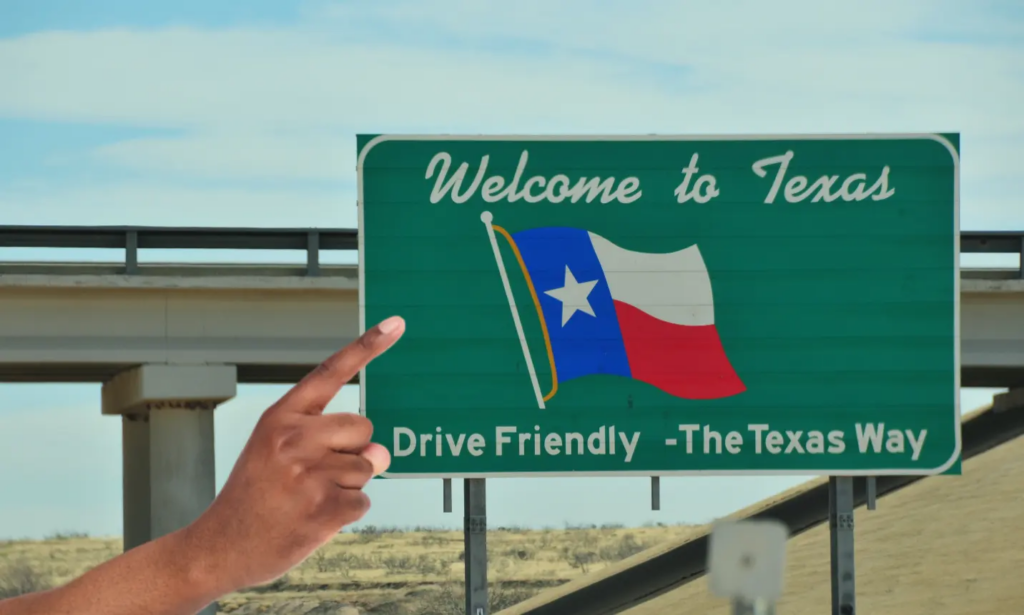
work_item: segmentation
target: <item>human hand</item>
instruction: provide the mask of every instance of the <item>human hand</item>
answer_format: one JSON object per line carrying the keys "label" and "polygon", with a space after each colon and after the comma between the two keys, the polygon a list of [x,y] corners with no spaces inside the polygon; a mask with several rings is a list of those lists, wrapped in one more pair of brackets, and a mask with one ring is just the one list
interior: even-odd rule
{"label": "human hand", "polygon": [[391,454],[382,445],[371,443],[372,425],[364,416],[346,413],[322,414],[326,405],[363,367],[394,344],[405,331],[403,319],[392,316],[323,363],[263,413],[218,497],[204,514],[184,530],[189,552],[199,559],[202,575],[217,586],[210,590],[219,595],[278,579],[332,538],[344,526],[360,519],[367,511],[371,503],[361,489],[374,476],[388,469]]}

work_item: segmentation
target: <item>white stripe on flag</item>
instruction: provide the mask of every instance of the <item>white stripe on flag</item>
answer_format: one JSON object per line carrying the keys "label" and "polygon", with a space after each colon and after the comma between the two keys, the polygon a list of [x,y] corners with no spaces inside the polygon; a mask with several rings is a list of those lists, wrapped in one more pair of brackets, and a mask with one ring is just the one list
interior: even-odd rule
{"label": "white stripe on flag", "polygon": [[711,283],[704,261],[696,245],[672,253],[660,254],[637,252],[624,249],[597,234],[589,233],[598,259],[607,279],[612,298],[631,305],[658,319],[679,325],[698,326],[714,324],[714,309]]}

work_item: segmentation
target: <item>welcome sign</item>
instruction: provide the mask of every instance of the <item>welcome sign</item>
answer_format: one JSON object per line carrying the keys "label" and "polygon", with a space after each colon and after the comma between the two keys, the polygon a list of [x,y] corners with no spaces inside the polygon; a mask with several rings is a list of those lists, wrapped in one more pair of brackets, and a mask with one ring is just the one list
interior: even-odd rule
{"label": "welcome sign", "polygon": [[362,411],[375,423],[375,438],[394,455],[389,477],[479,477],[525,475],[643,475],[759,473],[930,474],[949,470],[959,458],[959,364],[958,135],[540,137],[360,136],[358,142],[360,281],[362,326],[399,313],[409,323],[405,339],[362,373]]}

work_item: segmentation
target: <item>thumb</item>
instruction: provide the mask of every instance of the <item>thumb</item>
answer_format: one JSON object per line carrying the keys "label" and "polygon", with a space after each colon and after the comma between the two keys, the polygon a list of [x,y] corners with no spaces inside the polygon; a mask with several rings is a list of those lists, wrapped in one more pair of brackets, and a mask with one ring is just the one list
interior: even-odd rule
{"label": "thumb", "polygon": [[372,463],[374,476],[377,476],[386,471],[390,465],[391,457],[389,451],[382,445],[375,443],[371,443],[359,454]]}

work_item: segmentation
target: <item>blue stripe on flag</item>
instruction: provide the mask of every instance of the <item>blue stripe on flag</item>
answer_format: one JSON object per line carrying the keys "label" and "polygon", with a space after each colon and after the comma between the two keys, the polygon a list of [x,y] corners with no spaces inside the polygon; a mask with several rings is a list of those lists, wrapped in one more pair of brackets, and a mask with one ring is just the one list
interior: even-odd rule
{"label": "blue stripe on flag", "polygon": [[[608,285],[587,231],[579,229],[559,227],[543,227],[514,233],[513,237],[535,287],[549,334],[559,382],[594,374],[608,374],[630,377],[630,370],[618,321]],[[562,321],[562,302],[545,292],[565,286],[567,266],[578,283],[598,281],[587,298],[595,316],[577,310],[563,328]]]}

